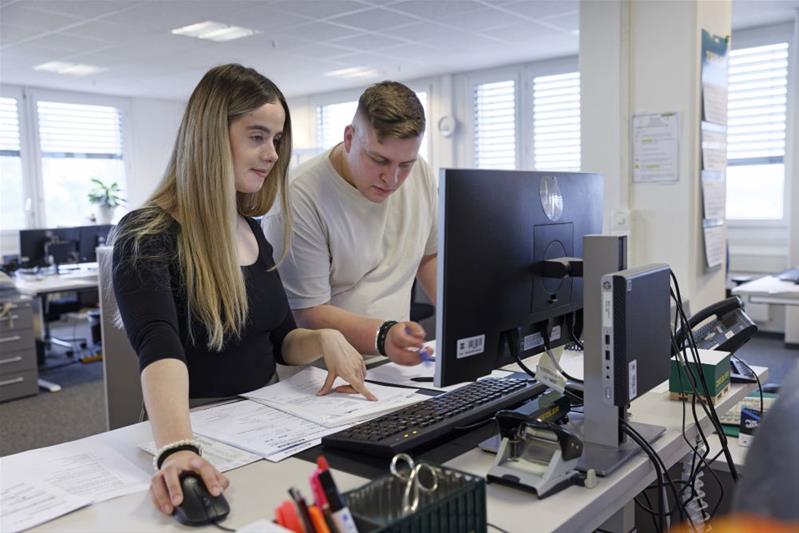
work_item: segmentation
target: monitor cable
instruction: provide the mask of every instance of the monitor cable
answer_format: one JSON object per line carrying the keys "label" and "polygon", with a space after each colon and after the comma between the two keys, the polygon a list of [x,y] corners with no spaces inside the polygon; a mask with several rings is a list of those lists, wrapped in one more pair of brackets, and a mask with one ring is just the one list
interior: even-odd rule
{"label": "monitor cable", "polygon": [[[519,351],[520,342],[518,330],[514,328],[507,333],[506,337],[510,354],[518,366],[529,376],[535,380],[537,380],[536,373],[526,366],[521,359]],[[583,398],[565,389],[562,393],[563,395],[568,397],[573,401],[579,404],[583,404]]]}

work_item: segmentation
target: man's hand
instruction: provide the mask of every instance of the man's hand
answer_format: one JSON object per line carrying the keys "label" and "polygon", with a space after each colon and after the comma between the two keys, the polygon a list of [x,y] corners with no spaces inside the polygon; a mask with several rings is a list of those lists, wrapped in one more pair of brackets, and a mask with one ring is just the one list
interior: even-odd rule
{"label": "man's hand", "polygon": [[318,393],[320,395],[325,395],[331,392],[336,377],[340,377],[348,383],[356,392],[361,394],[369,400],[374,401],[378,398],[372,394],[365,385],[366,367],[361,355],[346,339],[338,330],[324,329],[316,332],[319,336],[320,347],[328,373],[325,383]]}
{"label": "man's hand", "polygon": [[407,321],[397,323],[389,329],[384,346],[386,354],[392,361],[398,364],[410,366],[419,364],[422,360],[420,354],[421,351],[426,351],[428,356],[432,355],[432,349],[424,347],[423,343],[426,337],[426,332],[419,323]]}

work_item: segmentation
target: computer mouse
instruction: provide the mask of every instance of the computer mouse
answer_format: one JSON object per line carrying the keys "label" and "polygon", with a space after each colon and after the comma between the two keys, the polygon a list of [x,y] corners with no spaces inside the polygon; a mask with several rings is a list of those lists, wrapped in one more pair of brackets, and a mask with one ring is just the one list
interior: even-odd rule
{"label": "computer mouse", "polygon": [[183,502],[176,507],[174,515],[177,521],[186,525],[201,525],[220,521],[226,517],[230,511],[229,504],[223,495],[213,496],[207,489],[201,478],[195,474],[183,474],[181,478],[181,486],[183,494]]}

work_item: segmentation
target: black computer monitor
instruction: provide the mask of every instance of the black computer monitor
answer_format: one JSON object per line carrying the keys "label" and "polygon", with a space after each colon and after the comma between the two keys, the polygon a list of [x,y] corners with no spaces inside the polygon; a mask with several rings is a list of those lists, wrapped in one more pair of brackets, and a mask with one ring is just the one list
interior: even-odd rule
{"label": "black computer monitor", "polygon": [[[76,248],[80,238],[79,228],[51,228],[46,229],[21,230],[19,233],[20,253],[20,265],[25,268],[41,267],[50,265],[50,257],[46,249],[48,244],[52,242],[66,242],[70,241],[74,243]],[[60,258],[64,250],[59,248],[57,252]]]}
{"label": "black computer monitor", "polygon": [[97,262],[96,251],[97,247],[106,243],[108,235],[113,226],[111,225],[94,225],[79,227],[79,250],[80,262],[84,263],[89,262]]}
{"label": "black computer monitor", "polygon": [[603,180],[598,174],[553,172],[458,169],[443,169],[439,183],[439,225],[436,332],[437,348],[435,384],[442,386],[473,380],[488,374],[494,369],[514,361],[510,345],[518,346],[518,355],[523,358],[543,351],[545,338],[553,348],[570,341],[568,331],[582,307],[582,279],[578,277],[553,278],[542,276],[543,261],[565,257],[582,257],[583,235],[602,233]]}

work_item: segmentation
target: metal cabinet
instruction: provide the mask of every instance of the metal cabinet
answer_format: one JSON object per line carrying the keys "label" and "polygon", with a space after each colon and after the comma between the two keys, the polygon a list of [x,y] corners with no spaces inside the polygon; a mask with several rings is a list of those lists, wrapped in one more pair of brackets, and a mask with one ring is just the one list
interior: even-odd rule
{"label": "metal cabinet", "polygon": [[29,297],[17,295],[0,299],[0,402],[38,393],[38,372],[33,328],[32,307],[32,302]]}

